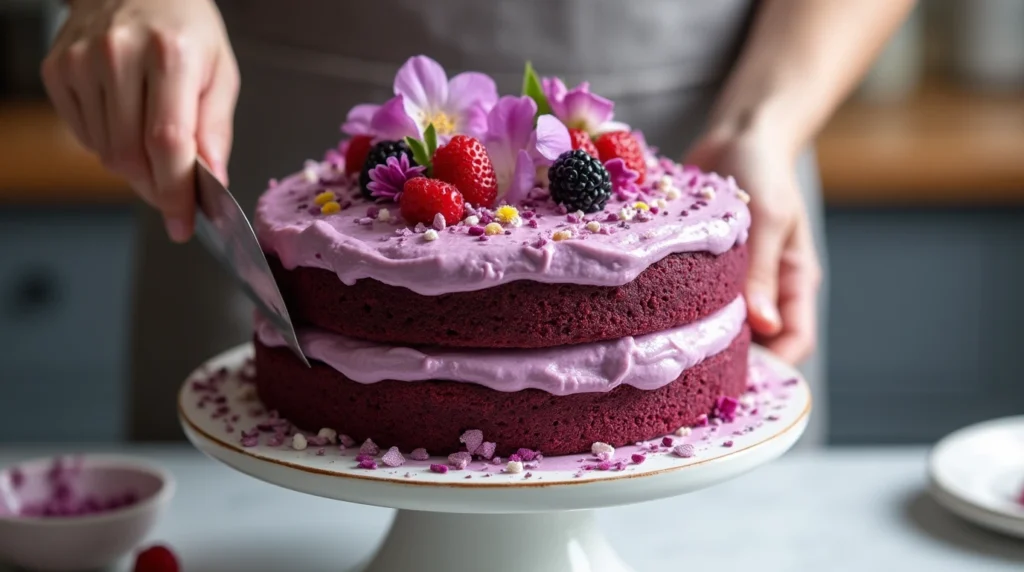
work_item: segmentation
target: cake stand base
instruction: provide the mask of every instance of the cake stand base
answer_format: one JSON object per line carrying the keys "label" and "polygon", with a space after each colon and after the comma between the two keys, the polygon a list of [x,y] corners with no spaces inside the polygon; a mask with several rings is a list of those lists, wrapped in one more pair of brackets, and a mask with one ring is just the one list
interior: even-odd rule
{"label": "cake stand base", "polygon": [[[735,420],[694,429],[692,433],[619,448],[610,467],[587,454],[546,458],[521,473],[508,473],[503,465],[477,459],[464,469],[435,474],[428,465],[448,462],[442,457],[372,470],[358,468],[357,451],[332,445],[296,450],[252,429],[261,426],[266,430],[277,421],[253,401],[251,378],[251,347],[245,345],[225,353],[202,366],[186,383],[179,396],[179,415],[186,435],[201,451],[243,473],[278,486],[331,499],[399,509],[390,531],[364,572],[408,572],[430,570],[453,572],[509,572],[528,569],[534,572],[630,572],[597,526],[593,509],[663,499],[698,490],[736,477],[780,456],[793,445],[805,429],[812,405],[808,388],[796,372],[758,347],[751,352],[751,381],[755,390],[743,399],[744,406]],[[676,444],[691,444],[693,457],[683,458],[671,452]]]}

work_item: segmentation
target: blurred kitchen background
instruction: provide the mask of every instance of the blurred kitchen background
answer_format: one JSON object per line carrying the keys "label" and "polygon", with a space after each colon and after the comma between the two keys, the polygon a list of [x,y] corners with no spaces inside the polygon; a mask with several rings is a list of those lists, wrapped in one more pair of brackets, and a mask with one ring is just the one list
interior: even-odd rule
{"label": "blurred kitchen background", "polygon": [[[986,418],[1024,412],[1024,350],[1021,333],[1024,323],[1024,0],[923,0],[858,92],[826,127],[817,144],[827,207],[831,294],[827,338],[831,442],[836,444],[928,442],[955,428]],[[0,0],[0,409],[0,442],[117,440],[124,436],[135,207],[132,193],[79,147],[45,101],[37,70],[59,18],[59,0]]]}

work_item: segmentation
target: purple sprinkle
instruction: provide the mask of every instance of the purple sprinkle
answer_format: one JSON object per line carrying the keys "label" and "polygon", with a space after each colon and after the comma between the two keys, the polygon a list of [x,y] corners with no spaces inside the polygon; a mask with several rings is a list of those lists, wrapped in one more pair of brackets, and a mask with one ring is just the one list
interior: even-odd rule
{"label": "purple sprinkle", "polygon": [[798,384],[798,380],[796,378],[792,378],[787,380],[782,383],[783,386],[794,386]]}
{"label": "purple sprinkle", "polygon": [[241,436],[241,445],[248,448],[258,446],[259,442],[259,434],[260,432],[258,428],[254,428],[249,431],[242,431]]}
{"label": "purple sprinkle", "polygon": [[511,462],[520,462],[523,460],[522,459],[519,455],[514,453],[509,456],[508,459]]}
{"label": "purple sprinkle", "polygon": [[709,424],[709,420],[707,414],[701,414],[697,419],[696,424],[695,422],[695,427],[704,427]]}
{"label": "purple sprinkle", "polygon": [[674,443],[674,440],[670,437],[667,436],[663,438],[661,442],[662,446],[667,447],[672,447]]}
{"label": "purple sprinkle", "polygon": [[537,454],[535,451],[525,448],[519,448],[515,454],[523,461],[527,462],[531,462],[536,458]]}
{"label": "purple sprinkle", "polygon": [[726,422],[732,422],[735,418],[739,403],[737,399],[727,396],[722,396],[717,399],[714,411],[714,415]]}
{"label": "purple sprinkle", "polygon": [[596,468],[601,471],[607,471],[612,468],[612,463],[609,461],[603,461],[597,465]]}
{"label": "purple sprinkle", "polygon": [[632,462],[636,464],[642,464],[646,459],[646,455],[639,453],[633,453],[631,457]]}
{"label": "purple sprinkle", "polygon": [[447,473],[449,469],[447,465],[441,464],[431,464],[429,468],[432,472],[436,473],[443,474]]}
{"label": "purple sprinkle", "polygon": [[372,440],[368,438],[362,445],[359,450],[360,453],[366,455],[375,456],[380,453],[380,449]]}
{"label": "purple sprinkle", "polygon": [[768,421],[775,421],[779,420],[779,416],[778,416],[774,414],[769,414],[765,419]]}
{"label": "purple sprinkle", "polygon": [[429,459],[429,455],[427,451],[423,448],[418,448],[413,450],[410,454],[410,458],[417,461],[424,461]]}
{"label": "purple sprinkle", "polygon": [[354,447],[356,443],[353,438],[344,434],[338,435],[339,443],[340,443],[339,448],[349,448]]}
{"label": "purple sprinkle", "polygon": [[362,454],[358,454],[355,459],[357,462],[370,461],[374,460],[374,457],[370,455]]}
{"label": "purple sprinkle", "polygon": [[722,446],[726,448],[731,448],[734,444],[735,443],[731,440],[726,440],[728,441],[723,442]]}
{"label": "purple sprinkle", "polygon": [[678,456],[682,458],[692,458],[695,454],[695,449],[692,444],[683,444],[677,446],[673,449],[673,453]]}
{"label": "purple sprinkle", "polygon": [[538,228],[539,224],[537,220],[536,219],[532,219],[527,222],[527,226],[530,228]]}
{"label": "purple sprinkle", "polygon": [[502,459],[501,457],[496,456],[491,459],[492,466],[493,465],[499,465],[503,464]]}
{"label": "purple sprinkle", "polygon": [[324,456],[325,452],[325,449],[321,447],[316,452],[316,456]]}
{"label": "purple sprinkle", "polygon": [[364,460],[359,462],[358,467],[362,469],[370,470],[374,470],[378,468],[377,463],[371,459],[372,460]]}
{"label": "purple sprinkle", "polygon": [[574,214],[568,214],[566,217],[566,221],[570,223],[576,223],[580,222],[580,220],[578,216]]}
{"label": "purple sprinkle", "polygon": [[528,220],[533,219],[535,215],[535,211],[527,210],[520,213],[521,218]]}

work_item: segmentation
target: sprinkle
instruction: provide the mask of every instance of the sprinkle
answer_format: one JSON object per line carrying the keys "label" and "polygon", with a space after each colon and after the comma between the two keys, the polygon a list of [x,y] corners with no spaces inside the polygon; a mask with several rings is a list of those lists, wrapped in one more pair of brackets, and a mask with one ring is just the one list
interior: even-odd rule
{"label": "sprinkle", "polygon": [[736,191],[736,195],[744,204],[749,204],[751,199],[750,194],[742,190],[738,189]]}
{"label": "sprinkle", "polygon": [[259,442],[259,428],[254,428],[247,432],[242,430],[241,434],[241,445],[248,448],[258,446]]}
{"label": "sprinkle", "polygon": [[306,437],[302,433],[298,433],[294,435],[292,442],[292,448],[296,450],[304,450],[307,448],[308,444]]}
{"label": "sprinkle", "polygon": [[551,236],[554,241],[560,241],[567,240],[572,238],[572,231],[568,229],[557,231]]}
{"label": "sprinkle", "polygon": [[484,227],[484,232],[487,236],[491,236],[501,234],[505,231],[500,224],[496,222],[491,222]]}
{"label": "sprinkle", "polygon": [[485,459],[491,459],[496,451],[496,444],[493,442],[483,442],[480,446],[474,453]]}
{"label": "sprinkle", "polygon": [[337,432],[330,428],[325,427],[320,429],[318,433],[318,437],[325,439],[327,443],[334,444],[337,442]]}
{"label": "sprinkle", "polygon": [[586,229],[591,232],[596,233],[600,232],[601,228],[600,222],[596,221],[591,221],[586,224]]}
{"label": "sprinkle", "polygon": [[447,227],[446,221],[444,217],[441,213],[436,213],[433,220],[432,225],[433,229],[438,231],[442,231]]}
{"label": "sprinkle", "polygon": [[498,208],[495,212],[495,219],[501,224],[513,226],[519,226],[523,223],[519,212],[516,207],[509,205],[505,205]]}
{"label": "sprinkle", "polygon": [[615,448],[607,443],[599,442],[594,442],[591,447],[591,451],[594,456],[602,460],[606,460],[612,458],[615,453]]}
{"label": "sprinkle", "polygon": [[471,429],[463,433],[459,438],[460,443],[466,444],[467,452],[471,454],[476,454],[483,442],[483,432],[477,429]]}
{"label": "sprinkle", "polygon": [[626,206],[619,210],[617,216],[619,220],[626,221],[631,221],[636,215],[636,210],[632,207]]}
{"label": "sprinkle", "polygon": [[570,214],[566,215],[566,222],[572,223],[576,223],[580,222],[580,217],[574,214]]}
{"label": "sprinkle", "polygon": [[467,217],[463,221],[465,225],[473,226],[478,225],[480,221],[479,217],[476,215],[471,215]]}
{"label": "sprinkle", "polygon": [[734,398],[727,396],[720,396],[716,402],[714,412],[715,417],[719,418],[726,422],[734,421],[739,402]]}
{"label": "sprinkle", "polygon": [[501,457],[496,456],[491,459],[491,464],[494,465],[501,465],[502,461]]}
{"label": "sprinkle", "polygon": [[481,236],[485,234],[485,228],[477,225],[475,225],[470,227],[468,231],[469,235],[474,236]]}
{"label": "sprinkle", "polygon": [[654,201],[656,206],[659,210],[663,210],[667,209],[668,205],[667,201],[665,199],[659,198]]}
{"label": "sprinkle", "polygon": [[314,199],[314,203],[319,206],[323,206],[327,203],[337,200],[336,194],[332,191],[328,190],[320,193],[316,195]]}
{"label": "sprinkle", "polygon": [[374,460],[370,459],[365,459],[360,461],[358,465],[359,468],[369,470],[375,470],[378,468],[377,464]]}
{"label": "sprinkle", "polygon": [[523,460],[518,454],[514,453],[509,456],[509,460],[511,461],[515,461],[519,462]]}
{"label": "sprinkle", "polygon": [[663,192],[673,188],[674,184],[672,178],[667,175],[662,175],[658,180],[655,185],[657,189]]}
{"label": "sprinkle", "polygon": [[519,461],[509,461],[505,468],[505,472],[512,474],[516,474],[520,473],[524,470],[523,463]]}
{"label": "sprinkle", "polygon": [[662,446],[667,447],[672,447],[674,443],[674,440],[670,437],[664,437],[661,442]]}
{"label": "sprinkle", "polygon": [[390,467],[398,467],[404,465],[406,461],[405,459],[397,447],[391,447],[382,457],[382,463]]}
{"label": "sprinkle", "polygon": [[650,211],[650,207],[647,203],[640,201],[635,203],[634,203],[633,207],[638,210],[646,211]]}
{"label": "sprinkle", "polygon": [[437,231],[433,229],[429,229],[423,233],[423,238],[425,241],[430,242],[437,240],[440,237]]}
{"label": "sprinkle", "polygon": [[448,456],[448,463],[457,470],[461,470],[466,468],[473,457],[468,452],[457,452]]}
{"label": "sprinkle", "polygon": [[679,428],[675,431],[675,435],[680,437],[684,437],[690,435],[693,430],[689,427],[684,426]]}
{"label": "sprinkle", "polygon": [[605,460],[605,461],[600,462],[596,467],[597,470],[603,471],[607,471],[611,469],[613,465],[610,461]]}
{"label": "sprinkle", "polygon": [[697,419],[694,425],[696,427],[703,427],[709,425],[709,420],[707,414],[701,414]]}
{"label": "sprinkle", "polygon": [[325,452],[325,449],[321,447],[316,452],[316,456],[324,456]]}
{"label": "sprinkle", "polygon": [[639,453],[635,453],[631,455],[631,459],[634,464],[642,464],[646,459],[646,455]]}
{"label": "sprinkle", "polygon": [[447,465],[441,464],[432,464],[428,467],[430,471],[436,473],[443,474],[447,473],[449,469]]}
{"label": "sprinkle", "polygon": [[336,214],[341,211],[341,206],[338,202],[334,201],[330,201],[320,206],[320,213],[326,215]]}
{"label": "sprinkle", "polygon": [[517,450],[516,455],[519,456],[522,461],[529,462],[534,461],[538,454],[534,451],[530,449],[525,448],[521,448]]}
{"label": "sprinkle", "polygon": [[366,455],[375,456],[380,453],[379,445],[378,447],[372,440],[368,438],[361,446],[359,450],[360,453]]}
{"label": "sprinkle", "polygon": [[724,442],[723,442],[722,446],[726,448],[730,448],[733,447],[734,443],[732,440],[728,440]]}
{"label": "sprinkle", "polygon": [[422,222],[418,222],[414,228],[414,232],[418,234],[422,234],[423,233],[427,230],[427,228]]}
{"label": "sprinkle", "polygon": [[306,167],[303,171],[302,175],[304,180],[310,183],[314,183],[318,181],[319,177],[315,169],[311,167]]}
{"label": "sprinkle", "polygon": [[695,447],[691,444],[682,444],[674,447],[673,452],[676,455],[682,458],[692,458],[695,454]]}
{"label": "sprinkle", "polygon": [[674,200],[680,198],[681,194],[679,190],[675,188],[670,188],[665,192],[667,200]]}
{"label": "sprinkle", "polygon": [[340,448],[348,448],[352,447],[357,443],[349,436],[344,434],[340,434],[338,438],[340,446]]}
{"label": "sprinkle", "polygon": [[389,209],[385,208],[381,208],[378,213],[377,220],[381,222],[387,222],[391,220],[391,215]]}
{"label": "sprinkle", "polygon": [[410,458],[417,461],[423,461],[429,459],[429,455],[427,451],[423,448],[415,448],[410,454]]}

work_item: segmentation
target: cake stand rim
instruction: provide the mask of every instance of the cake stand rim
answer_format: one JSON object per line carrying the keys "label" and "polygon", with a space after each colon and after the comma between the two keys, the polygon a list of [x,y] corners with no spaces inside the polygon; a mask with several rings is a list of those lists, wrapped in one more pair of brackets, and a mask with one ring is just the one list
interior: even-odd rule
{"label": "cake stand rim", "polygon": [[[518,481],[514,483],[490,483],[477,480],[470,483],[458,481],[447,482],[419,481],[404,478],[384,477],[337,472],[253,454],[244,447],[226,442],[222,439],[211,435],[196,424],[185,414],[184,401],[190,380],[195,372],[188,377],[179,391],[177,407],[179,420],[187,430],[202,438],[206,442],[259,461],[320,476],[344,479],[354,479],[374,484],[431,488],[478,490],[494,489],[503,490],[526,488],[543,489],[587,485],[606,484],[616,481],[626,481],[641,478],[652,478],[714,463],[717,464],[762,448],[771,442],[790,435],[795,429],[801,433],[805,430],[813,405],[813,396],[805,379],[794,367],[782,363],[785,368],[793,370],[806,396],[806,402],[802,411],[786,426],[775,430],[771,436],[757,442],[708,459],[693,460],[683,465],[645,471],[627,472],[596,472],[593,478],[568,481]],[[255,349],[250,341],[224,351],[208,359],[205,364],[235,353],[251,354]],[[776,367],[782,361],[765,348],[753,343],[749,350],[770,361]],[[780,455],[793,446],[789,445]]]}

